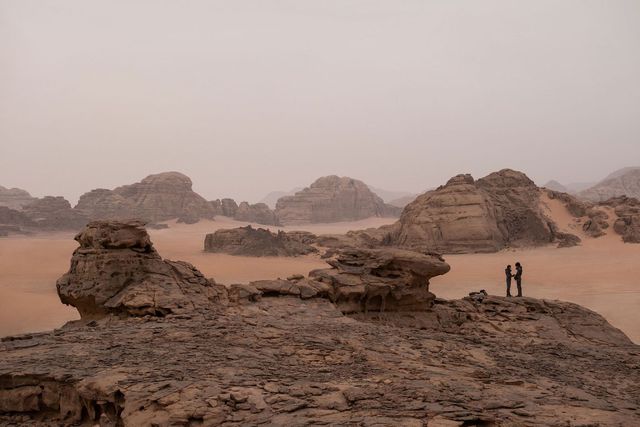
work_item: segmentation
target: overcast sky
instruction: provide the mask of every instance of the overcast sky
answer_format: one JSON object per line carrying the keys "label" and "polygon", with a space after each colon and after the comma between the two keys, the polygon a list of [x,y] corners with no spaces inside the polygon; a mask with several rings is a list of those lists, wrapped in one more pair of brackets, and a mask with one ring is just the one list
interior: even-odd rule
{"label": "overcast sky", "polygon": [[467,171],[477,177],[505,167],[522,170],[541,185],[551,178],[566,182],[598,180],[617,168],[640,164],[640,0],[496,0],[438,1],[394,0],[184,1],[0,0],[0,185],[25,188],[35,195],[63,195],[75,202],[81,193],[97,187],[111,187],[136,181],[151,173],[175,169],[191,176],[196,190],[209,199],[227,196],[255,202],[271,191],[307,185],[320,175],[348,175],[384,189],[418,191],[444,183],[450,176]]}

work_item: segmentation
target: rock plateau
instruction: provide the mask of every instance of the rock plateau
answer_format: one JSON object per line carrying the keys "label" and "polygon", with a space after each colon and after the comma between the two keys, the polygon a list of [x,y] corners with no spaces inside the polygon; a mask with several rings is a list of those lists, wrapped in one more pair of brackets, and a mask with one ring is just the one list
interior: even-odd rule
{"label": "rock plateau", "polygon": [[267,229],[255,229],[249,226],[231,229],[222,229],[206,235],[204,245],[205,252],[227,253],[231,255],[252,256],[299,256],[319,252],[313,245],[316,236],[307,232],[286,232],[280,231],[274,233]]}
{"label": "rock plateau", "polygon": [[10,426],[239,426],[243,425],[476,426],[631,426],[640,424],[640,348],[597,314],[571,303],[523,298],[491,297],[446,301],[435,298],[428,290],[428,279],[447,272],[449,266],[437,256],[394,250],[344,250],[330,260],[331,268],[300,277],[225,287],[203,277],[190,265],[163,261],[138,223],[95,222],[76,237],[80,246],[73,255],[71,270],[58,282],[62,298],[80,308],[84,318],[51,332],[3,338],[0,344],[0,424]]}

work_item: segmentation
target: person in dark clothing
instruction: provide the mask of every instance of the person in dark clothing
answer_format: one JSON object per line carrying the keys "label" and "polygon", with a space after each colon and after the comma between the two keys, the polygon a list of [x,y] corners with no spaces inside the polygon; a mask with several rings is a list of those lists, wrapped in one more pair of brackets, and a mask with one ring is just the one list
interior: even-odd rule
{"label": "person in dark clothing", "polygon": [[511,282],[513,277],[511,265],[508,265],[505,270],[506,281],[507,293],[506,297],[510,297],[512,296],[510,292],[511,288]]}
{"label": "person in dark clothing", "polygon": [[522,285],[521,287],[522,281],[523,269],[521,264],[517,261],[515,265],[516,267],[516,273],[514,277],[516,281],[517,287],[518,292],[517,297],[522,297]]}

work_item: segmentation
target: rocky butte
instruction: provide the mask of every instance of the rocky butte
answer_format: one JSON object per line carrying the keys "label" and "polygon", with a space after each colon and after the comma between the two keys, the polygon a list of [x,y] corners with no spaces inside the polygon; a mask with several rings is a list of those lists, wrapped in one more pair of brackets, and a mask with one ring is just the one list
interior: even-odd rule
{"label": "rocky butte", "polygon": [[104,189],[93,190],[81,196],[75,209],[89,219],[128,219],[133,218],[150,222],[163,221],[176,218],[185,222],[195,222],[201,219],[212,219],[215,213],[211,204],[192,190],[192,182],[190,178],[178,172],[165,172],[148,176],[139,182],[129,185],[118,187],[112,190]]}
{"label": "rocky butte", "polygon": [[361,181],[347,177],[327,176],[318,179],[308,187],[295,193],[295,195],[281,197],[277,202],[275,212],[280,222],[285,225],[293,225],[309,223],[326,223],[358,220],[373,217],[380,217],[397,216],[401,210],[397,207],[385,204],[382,199],[372,192],[366,184]]}
{"label": "rocky butte", "polygon": [[483,297],[449,301],[438,299],[430,290],[430,281],[450,269],[442,257],[390,248],[370,250],[353,248],[337,251],[328,268],[283,280],[268,280],[225,286],[203,277],[191,264],[162,260],[140,223],[93,222],[75,238],[80,245],[73,255],[69,272],[57,282],[61,301],[76,306],[83,318],[51,332],[8,337],[0,342],[0,425],[41,426],[87,425],[122,426],[360,425],[365,426],[516,426],[640,425],[640,348],[596,313],[571,303],[523,298]]}

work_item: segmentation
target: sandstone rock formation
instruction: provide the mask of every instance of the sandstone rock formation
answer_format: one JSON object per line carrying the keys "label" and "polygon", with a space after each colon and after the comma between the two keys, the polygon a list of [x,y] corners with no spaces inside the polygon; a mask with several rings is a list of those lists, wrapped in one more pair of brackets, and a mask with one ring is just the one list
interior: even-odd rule
{"label": "sandstone rock formation", "polygon": [[613,228],[616,233],[622,236],[623,241],[627,243],[640,243],[640,200],[623,196],[610,199],[602,204],[608,206],[613,207],[617,218],[614,223]]}
{"label": "sandstone rock formation", "polygon": [[91,219],[136,219],[155,222],[179,218],[188,223],[192,218],[200,219],[212,219],[216,213],[210,203],[192,190],[192,181],[186,176],[177,172],[166,172],[148,176],[138,183],[118,187],[113,190],[99,189],[87,193],[80,197],[76,210]]}
{"label": "sandstone rock formation", "polygon": [[4,206],[0,206],[0,236],[5,236],[11,233],[21,233],[31,227],[35,227],[35,223],[24,213]]}
{"label": "sandstone rock formation", "polygon": [[133,201],[126,198],[112,190],[106,189],[94,189],[80,196],[78,203],[74,209],[88,217],[96,219],[121,219],[134,218],[136,215],[136,209]]}
{"label": "sandstone rock formation", "polygon": [[[97,222],[76,237],[81,246],[74,254],[70,272],[61,279],[62,296],[90,309],[83,320],[51,332],[3,338],[0,349],[0,424],[45,427],[67,425],[127,426],[278,425],[493,426],[640,425],[640,348],[597,314],[571,303],[523,298],[486,297],[481,302],[468,299],[449,301],[434,299],[428,290],[428,279],[449,269],[439,257],[396,250],[342,251],[330,262],[334,268],[278,281],[260,281],[224,288],[203,280],[190,265],[161,261],[139,223]],[[124,284],[120,291],[133,296],[133,305],[106,306],[118,284]],[[104,311],[120,315],[89,319]]]}
{"label": "sandstone rock formation", "polygon": [[227,198],[222,199],[218,199],[210,202],[210,203],[214,209],[216,215],[220,215],[229,217],[233,218],[238,210],[238,206],[234,199]]}
{"label": "sandstone rock formation", "polygon": [[381,198],[377,196],[361,181],[346,177],[329,176],[320,178],[308,187],[291,196],[286,196],[279,199],[276,205],[276,214],[280,222],[286,225],[292,225],[308,223],[327,223],[343,221],[352,221],[372,217],[398,216],[400,209],[384,203]]}
{"label": "sandstone rock formation", "polygon": [[[581,222],[583,231],[588,235],[595,238],[605,235],[610,226],[610,220],[613,224],[613,231],[622,236],[622,240],[627,243],[640,243],[640,203],[637,199],[624,196],[616,197],[598,203],[579,200],[578,198],[565,193],[560,193],[551,191],[547,191],[549,198],[561,200],[571,215]],[[615,216],[610,219],[610,213]]]}
{"label": "sandstone rock formation", "polygon": [[353,248],[339,251],[334,258],[327,261],[332,268],[328,269],[315,270],[310,273],[310,279],[330,285],[329,297],[343,313],[369,312],[369,310],[381,312],[390,311],[425,311],[432,306],[435,296],[429,290],[429,279],[447,273],[450,268],[441,257],[434,255],[426,255],[415,252],[396,249],[359,249]]}
{"label": "sandstone rock formation", "polygon": [[264,225],[280,225],[277,217],[275,213],[269,206],[264,203],[250,204],[247,202],[241,202],[239,206],[233,199],[227,198],[223,199],[219,199],[209,202],[211,205],[216,215],[220,215],[232,218],[238,221],[249,222]]}
{"label": "sandstone rock formation", "polygon": [[27,204],[35,200],[27,191],[17,188],[6,188],[0,185],[0,207],[5,207],[16,210],[20,210]]}
{"label": "sandstone rock formation", "polygon": [[203,277],[201,273],[188,263],[163,260],[154,248],[141,222],[93,221],[74,238],[80,245],[73,255],[69,272],[57,281],[57,290],[62,302],[77,308],[83,318],[99,317],[109,314],[142,316],[143,315],[162,316],[172,313],[182,313],[198,307],[207,307],[225,297],[220,287]]}
{"label": "sandstone rock formation", "polygon": [[307,232],[286,232],[280,231],[273,233],[267,229],[255,229],[249,226],[231,229],[221,229],[206,235],[204,246],[205,252],[214,252],[248,256],[298,256],[318,252],[318,250],[313,246],[316,236]]}
{"label": "sandstone rock formation", "polygon": [[604,180],[592,187],[578,193],[579,197],[596,202],[602,202],[615,197],[624,196],[640,199],[640,167],[628,168],[615,172]]}
{"label": "sandstone rock formation", "polygon": [[85,216],[73,209],[68,201],[62,197],[46,196],[45,197],[36,199],[23,207],[23,211],[33,222],[38,229],[43,230],[79,230],[88,222]]}
{"label": "sandstone rock formation", "polygon": [[384,228],[388,235],[385,244],[423,251],[434,251],[444,253],[484,252],[494,252],[506,247],[533,246],[545,245],[555,241],[566,245],[576,241],[573,237],[558,233],[551,220],[545,216],[540,206],[540,189],[523,173],[506,169],[475,181],[470,175],[459,175],[449,180],[446,185],[422,195],[404,209],[399,221],[392,227]]}
{"label": "sandstone rock formation", "polygon": [[241,202],[236,211],[234,218],[239,221],[243,221],[266,225],[279,225],[278,219],[274,211],[272,210],[264,203],[250,204],[246,202]]}

